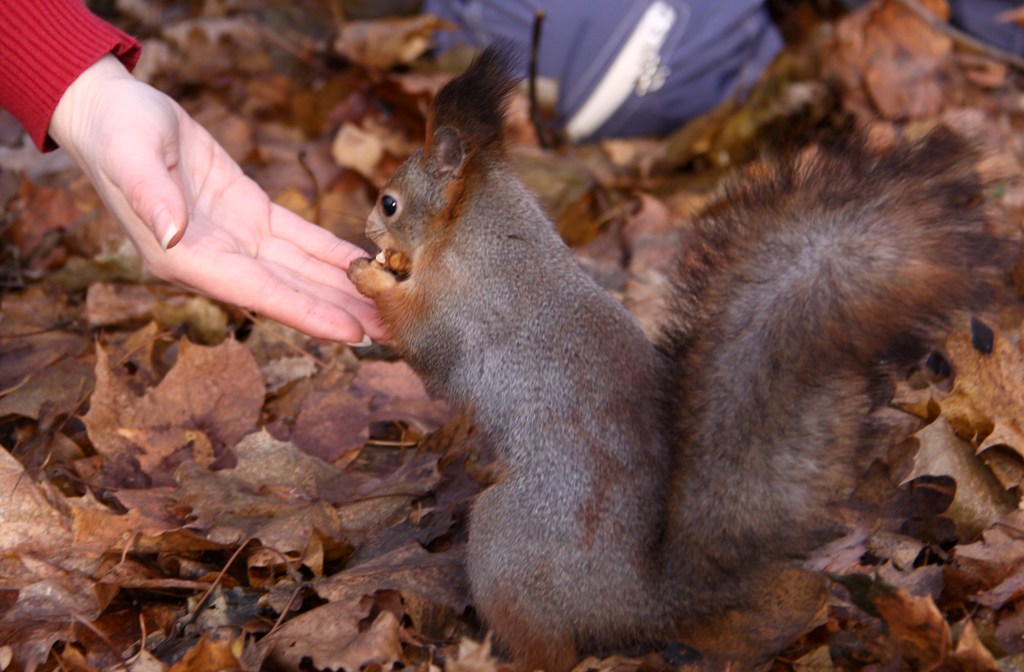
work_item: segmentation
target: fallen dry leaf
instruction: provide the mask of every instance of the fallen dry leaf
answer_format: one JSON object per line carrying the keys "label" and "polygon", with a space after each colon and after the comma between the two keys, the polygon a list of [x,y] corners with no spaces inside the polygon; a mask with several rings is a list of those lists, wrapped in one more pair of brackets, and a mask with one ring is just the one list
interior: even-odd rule
{"label": "fallen dry leaf", "polygon": [[1018,510],[1007,516],[1005,520],[985,531],[981,539],[973,543],[958,545],[952,552],[953,562],[947,569],[947,574],[950,580],[955,580],[956,595],[962,600],[969,595],[992,589],[1011,576],[1024,564],[1024,537],[1021,533],[1021,525],[1024,521],[1024,511]]}
{"label": "fallen dry leaf", "polygon": [[61,359],[80,355],[88,349],[90,343],[77,334],[60,331],[47,331],[41,333],[0,341],[0,394],[8,393],[25,384],[32,377],[41,373],[48,367]]}
{"label": "fallen dry leaf", "polygon": [[402,660],[402,651],[399,620],[389,611],[382,611],[365,630],[359,626],[361,621],[369,615],[372,599],[354,604],[334,602],[315,608],[287,622],[283,627],[264,638],[259,644],[270,662],[281,670],[301,671],[304,659],[310,661],[316,669],[336,669],[357,670],[369,668],[390,671]]}
{"label": "fallen dry leaf", "polygon": [[[65,417],[78,410],[86,400],[94,385],[94,361],[90,353],[74,357],[62,356],[57,360],[24,376],[21,381],[0,392],[0,417],[12,415],[39,420],[43,426],[60,417]],[[70,346],[74,352],[80,345],[61,339],[50,344],[56,348],[50,351],[47,359],[61,352],[67,353],[66,348]],[[27,358],[36,365],[39,361],[34,353]]]}
{"label": "fallen dry leaf", "polygon": [[[140,552],[153,552],[154,546],[160,548],[159,538],[166,533],[181,530],[183,521],[172,515],[168,508],[154,507],[142,508],[131,506],[131,501],[127,498],[118,503],[128,509],[123,513],[99,502],[90,491],[80,498],[68,498],[66,505],[71,515],[71,527],[73,535],[73,546],[81,552],[89,550],[98,554],[109,552],[121,552],[128,549]],[[151,503],[161,501],[158,493],[152,491],[147,494]],[[169,545],[159,550],[173,550],[173,546]],[[196,544],[193,548],[200,549],[202,545]]]}
{"label": "fallen dry leaf", "polygon": [[169,667],[146,650],[144,648],[131,660],[128,668],[130,672],[167,672]]}
{"label": "fallen dry leaf", "polygon": [[915,669],[924,670],[934,669],[947,660],[952,648],[950,628],[931,597],[915,597],[902,588],[892,592],[879,590],[874,596],[873,604],[879,615],[888,625],[890,634],[902,658]]}
{"label": "fallen dry leaf", "polygon": [[187,652],[181,660],[170,668],[170,672],[226,672],[232,670],[248,670],[241,660],[243,651],[244,637],[232,638],[215,638],[204,634],[194,648]]}
{"label": "fallen dry leaf", "polygon": [[303,399],[301,408],[291,423],[290,440],[302,451],[330,463],[341,466],[355,458],[368,437],[368,427],[370,420],[370,399],[352,393],[350,387],[336,386],[326,390],[314,390],[307,392]]}
{"label": "fallen dry leaf", "polygon": [[993,445],[1006,445],[1024,457],[1024,430],[1020,424],[1024,415],[1024,358],[1019,345],[999,332],[994,330],[991,352],[981,352],[973,345],[971,332],[964,328],[953,332],[947,340],[946,347],[949,359],[956,371],[955,385],[951,393],[941,402],[942,412],[959,434],[970,437],[977,436],[980,442],[979,452]]}
{"label": "fallen dry leaf", "polygon": [[7,338],[30,335],[46,331],[54,331],[70,325],[76,317],[78,311],[70,305],[66,294],[58,286],[31,286],[23,291],[6,293],[0,296],[0,336]]}
{"label": "fallen dry leaf", "polygon": [[435,553],[429,553],[416,543],[409,543],[383,555],[369,560],[316,582],[314,588],[319,596],[330,601],[349,601],[370,595],[379,590],[394,590],[404,594],[415,595],[460,613],[468,606],[468,586],[461,568],[463,561],[462,553],[454,551]]}
{"label": "fallen dry leaf", "polygon": [[74,227],[82,214],[77,207],[72,194],[65,189],[43,186],[38,186],[23,181],[21,198],[10,208],[16,219],[5,237],[18,248],[22,257],[31,260],[33,265],[40,268],[55,268],[67,260],[67,252],[61,241],[61,233]]}
{"label": "fallen dry leaf", "polygon": [[[879,115],[891,121],[935,116],[952,103],[955,90],[953,86],[953,43],[950,37],[936,31],[921,18],[897,0],[874,0],[839,22],[836,28],[834,41],[824,59],[826,72],[836,79],[844,89],[844,106],[865,116]],[[934,3],[948,19],[949,8],[941,1]]]}
{"label": "fallen dry leaf", "polygon": [[1015,498],[1002,487],[988,468],[976,455],[973,446],[957,436],[943,415],[914,434],[919,446],[914,458],[911,472],[902,479],[901,485],[922,476],[950,476],[956,483],[956,493],[947,513],[956,522],[958,534],[963,541],[972,540],[992,524],[1016,508]]}
{"label": "fallen dry leaf", "polygon": [[339,130],[332,144],[331,153],[338,165],[354,170],[365,177],[379,187],[383,185],[378,174],[379,165],[384,155],[384,148],[383,143],[379,137],[364,130],[352,123],[345,123]]}
{"label": "fallen dry leaf", "polygon": [[963,621],[960,635],[956,643],[951,659],[962,670],[966,672],[996,672],[999,668],[998,664],[990,651],[982,642],[972,620],[968,618]]}
{"label": "fallen dry leaf", "polygon": [[834,665],[830,651],[828,646],[819,646],[793,662],[793,668],[794,672],[824,672],[834,669]]}
{"label": "fallen dry leaf", "polygon": [[434,32],[448,25],[430,14],[406,18],[396,18],[374,21],[351,21],[344,24],[334,44],[336,50],[350,60],[372,70],[387,70],[396,66],[409,64],[430,48]]}
{"label": "fallen dry leaf", "polygon": [[116,587],[101,585],[88,576],[75,571],[68,571],[27,555],[17,556],[9,553],[0,563],[0,572],[4,578],[0,582],[0,589],[16,591],[17,598],[0,617],[0,632],[12,635],[4,640],[12,645],[16,660],[32,670],[46,658],[52,645],[59,640],[72,641],[76,621],[88,622],[96,620],[118,591]]}
{"label": "fallen dry leaf", "polygon": [[177,473],[178,485],[174,496],[180,505],[189,508],[194,528],[203,531],[207,539],[217,544],[236,545],[251,539],[257,539],[265,546],[288,558],[303,561],[318,575],[322,570],[323,558],[322,539],[339,539],[343,537],[342,519],[331,505],[304,491],[300,484],[290,487],[283,483],[261,486],[259,480],[265,474],[272,478],[278,474],[286,478],[291,474],[264,470],[256,475],[257,481],[250,481],[247,474],[234,474],[232,469],[212,473],[190,460],[181,465]]}
{"label": "fallen dry leaf", "polygon": [[[388,668],[508,672],[471,613],[461,561],[473,498],[502,474],[466,415],[454,418],[403,363],[377,361],[161,283],[141,272],[138,254],[88,182],[62,151],[39,155],[7,114],[0,111],[0,385],[0,487],[0,669],[165,672],[170,669],[340,668],[378,672]],[[1016,167],[990,179],[996,231],[1013,246],[1024,208],[1014,66],[950,40],[907,12],[903,0],[876,0],[836,20],[819,12],[826,3],[772,3],[788,45],[750,93],[686,124],[670,140],[651,138],[539,149],[523,95],[514,98],[507,139],[524,174],[592,274],[645,318],[652,334],[662,321],[657,303],[678,237],[716,191],[723,167],[747,161],[771,146],[834,128],[836,119],[853,112],[874,139],[909,137],[936,123],[951,124]],[[1019,669],[1024,656],[1021,513],[998,492],[1018,497],[1024,472],[1020,432],[1020,351],[997,331],[992,355],[968,348],[954,367],[961,386],[951,397],[939,383],[917,402],[921,417],[942,422],[917,437],[916,475],[869,526],[816,552],[812,567],[876,577],[908,591],[887,613],[892,625],[855,611],[837,588],[824,604],[816,590],[771,583],[762,614],[740,613],[706,640],[733,659],[783,649],[771,669],[894,669],[937,665],[945,670]],[[424,57],[436,20],[351,22],[350,6],[316,0],[185,3],[119,0],[108,14],[146,43],[136,75],[177,99],[276,202],[360,245],[377,186],[421,142],[430,100],[469,52]],[[618,672],[667,669],[658,654],[585,659],[579,669]],[[879,458],[863,490],[891,492],[896,453],[878,445]],[[999,328],[1021,323],[1018,297],[1006,287],[1000,303]],[[953,437],[944,423],[982,443],[980,453]],[[694,671],[702,662],[669,653],[670,665]],[[924,0],[921,5],[944,19],[946,0]],[[942,661],[943,623],[953,638]],[[204,607],[194,604],[216,582]]]}
{"label": "fallen dry leaf", "polygon": [[148,320],[158,299],[150,288],[143,286],[98,282],[90,285],[87,291],[85,316],[88,322],[95,327],[112,325],[124,322]]}
{"label": "fallen dry leaf", "polygon": [[419,378],[405,362],[364,362],[352,384],[352,392],[359,396],[370,400],[371,422],[388,421],[401,421],[424,433],[438,429],[453,416],[445,401],[431,397]]}
{"label": "fallen dry leaf", "polygon": [[[143,475],[154,484],[170,484],[177,465],[189,457],[209,466],[223,458],[227,450],[246,434],[254,430],[264,396],[263,379],[251,354],[244,346],[230,339],[215,347],[196,346],[183,339],[176,364],[157,386],[138,394],[130,376],[113,363],[105,349],[97,345],[96,387],[89,411],[83,419],[96,450],[110,464],[128,474]],[[108,483],[114,487],[135,483]]]}
{"label": "fallen dry leaf", "polygon": [[50,498],[59,500],[60,496],[45,484],[38,484],[6,450],[0,450],[0,495],[4,504],[0,507],[0,551],[7,553],[38,553],[42,557],[62,555],[72,540],[71,519]]}

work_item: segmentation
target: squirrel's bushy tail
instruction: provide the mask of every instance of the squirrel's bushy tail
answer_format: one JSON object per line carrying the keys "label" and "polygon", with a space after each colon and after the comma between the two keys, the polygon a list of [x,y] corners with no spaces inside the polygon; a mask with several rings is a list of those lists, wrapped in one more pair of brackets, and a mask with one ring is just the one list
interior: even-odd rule
{"label": "squirrel's bushy tail", "polygon": [[674,397],[678,453],[673,482],[680,484],[669,506],[669,554],[698,546],[702,536],[730,537],[713,547],[720,551],[670,571],[687,574],[694,592],[753,562],[801,553],[815,540],[824,508],[844,490],[856,452],[876,434],[871,412],[884,403],[890,375],[934,348],[957,312],[979,306],[990,285],[998,242],[986,233],[982,184],[975,171],[978,155],[952,131],[938,128],[918,141],[883,150],[871,149],[862,134],[848,134],[833,144],[805,150],[768,167],[758,164],[739,176],[701,220],[679,266],[672,325],[666,329],[665,347],[688,374]]}

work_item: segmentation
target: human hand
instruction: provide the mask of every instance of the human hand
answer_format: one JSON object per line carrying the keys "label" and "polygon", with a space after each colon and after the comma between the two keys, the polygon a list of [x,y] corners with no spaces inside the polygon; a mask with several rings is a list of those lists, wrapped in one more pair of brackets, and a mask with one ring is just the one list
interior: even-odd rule
{"label": "human hand", "polygon": [[365,256],[363,251],[276,204],[247,176],[225,150],[171,98],[131,76],[119,61],[109,54],[85,71],[65,92],[51,119],[50,134],[86,172],[108,208],[122,224],[150,270],[159,277],[272,318],[313,336],[351,343],[385,336],[374,306],[357,292],[345,274],[351,260]]}

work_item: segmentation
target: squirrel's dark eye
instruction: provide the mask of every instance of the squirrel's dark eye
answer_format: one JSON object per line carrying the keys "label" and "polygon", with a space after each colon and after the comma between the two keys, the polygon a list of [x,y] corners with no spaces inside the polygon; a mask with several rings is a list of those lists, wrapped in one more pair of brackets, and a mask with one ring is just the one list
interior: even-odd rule
{"label": "squirrel's dark eye", "polygon": [[397,210],[398,206],[397,200],[391,196],[386,194],[382,196],[380,201],[381,209],[385,216],[393,216]]}

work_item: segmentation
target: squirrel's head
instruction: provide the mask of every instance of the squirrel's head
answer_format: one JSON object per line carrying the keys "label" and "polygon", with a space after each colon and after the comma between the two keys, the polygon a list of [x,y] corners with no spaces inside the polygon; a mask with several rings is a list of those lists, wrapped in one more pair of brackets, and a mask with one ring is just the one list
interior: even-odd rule
{"label": "squirrel's head", "polygon": [[503,46],[492,47],[484,50],[464,73],[448,82],[437,94],[427,121],[427,134],[424,148],[415,152],[386,183],[368,220],[366,230],[368,237],[381,247],[386,258],[397,261],[385,265],[401,275],[409,274],[407,264],[413,267],[425,246],[443,239],[458,223],[466,204],[473,198],[474,190],[491,166],[504,160],[504,125],[507,102],[517,83],[512,74],[514,60],[509,49]]}

